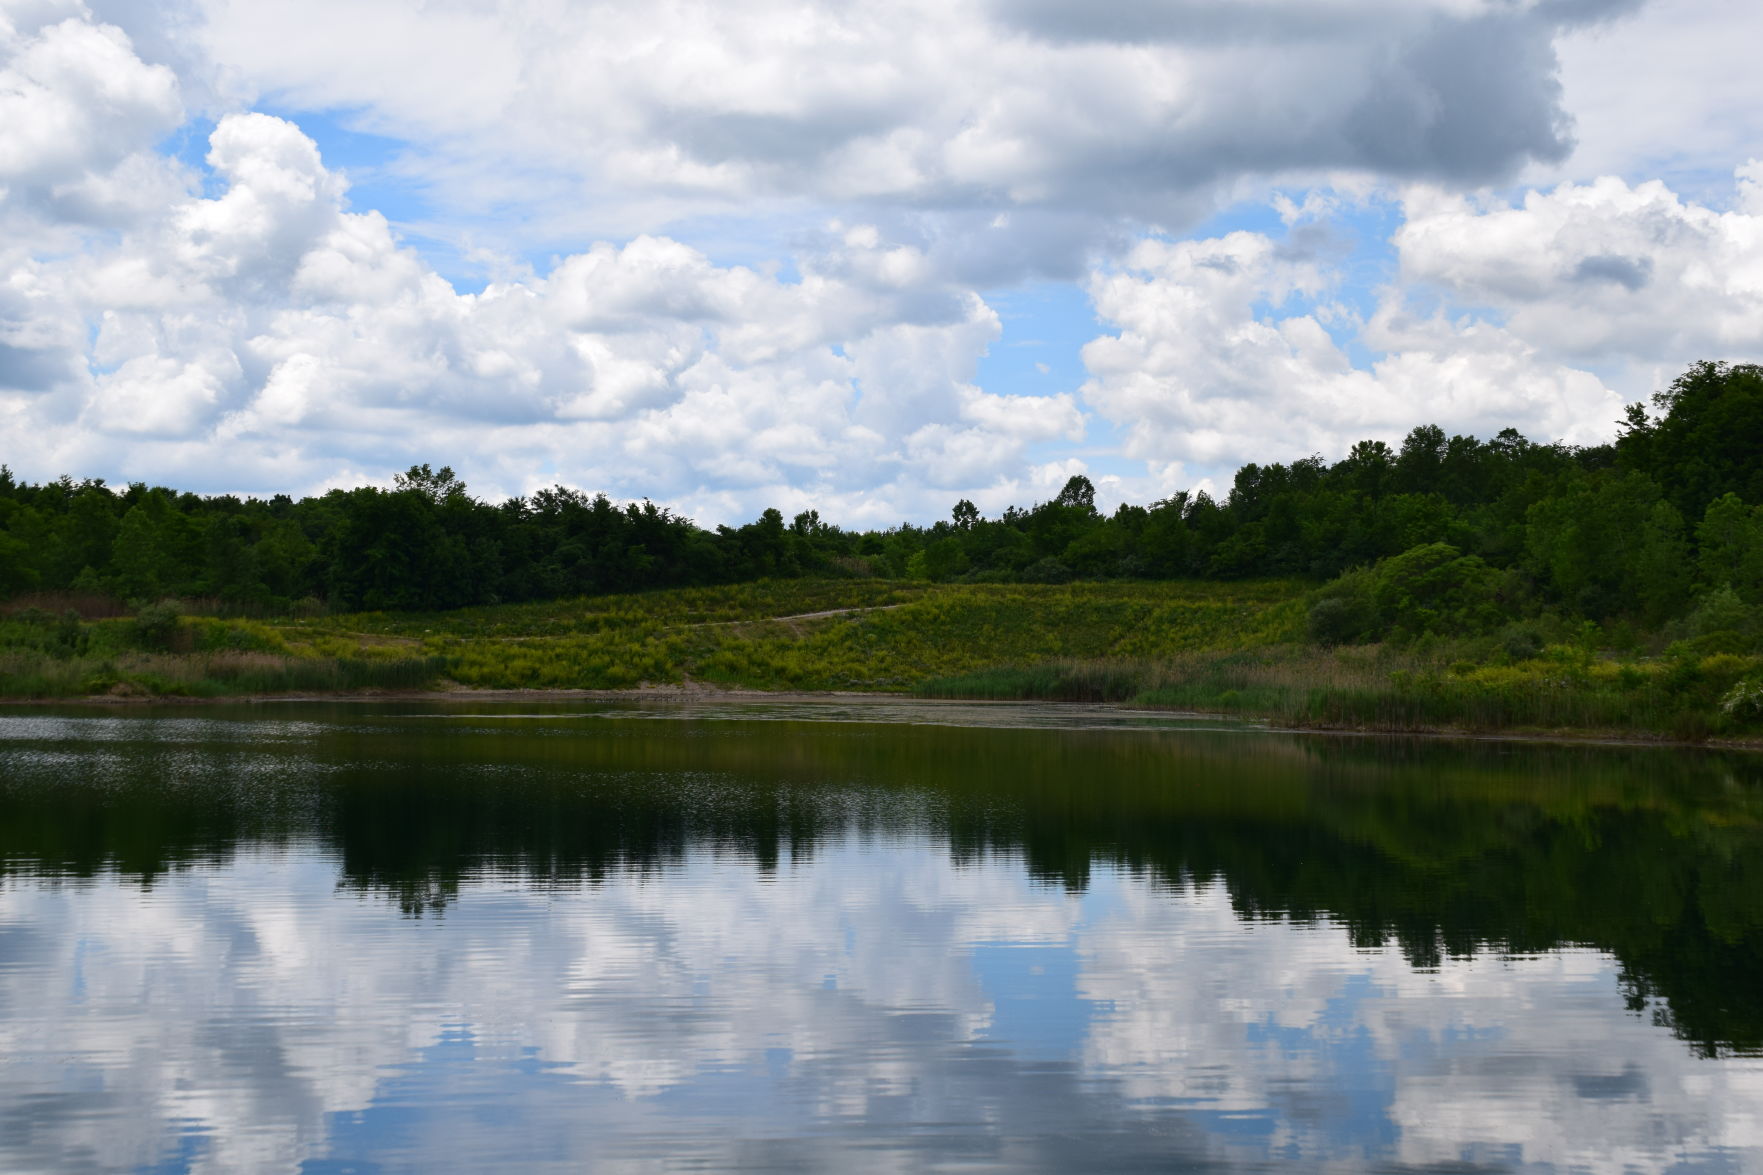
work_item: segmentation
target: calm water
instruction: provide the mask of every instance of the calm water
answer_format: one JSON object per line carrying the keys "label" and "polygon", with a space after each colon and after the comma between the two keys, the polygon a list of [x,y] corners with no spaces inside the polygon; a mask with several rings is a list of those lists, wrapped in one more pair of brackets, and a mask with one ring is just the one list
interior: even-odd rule
{"label": "calm water", "polygon": [[1763,758],[1675,751],[1302,737],[1073,709],[896,705],[371,706],[0,711],[0,1171],[373,1171],[1756,1171],[1763,1170]]}

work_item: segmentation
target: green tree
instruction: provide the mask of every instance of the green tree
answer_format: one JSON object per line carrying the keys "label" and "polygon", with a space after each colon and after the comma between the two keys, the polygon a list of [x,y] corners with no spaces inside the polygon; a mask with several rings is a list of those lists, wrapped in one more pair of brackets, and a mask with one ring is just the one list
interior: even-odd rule
{"label": "green tree", "polygon": [[437,506],[449,501],[466,497],[466,486],[459,480],[450,466],[442,466],[438,471],[432,470],[428,463],[412,465],[406,472],[394,475],[394,491],[415,493]]}
{"label": "green tree", "polygon": [[58,519],[52,539],[52,555],[45,579],[45,586],[70,587],[86,570],[101,579],[109,569],[112,543],[116,535],[120,510],[117,498],[100,482],[87,482],[68,496],[65,512]]}
{"label": "green tree", "polygon": [[1057,505],[1093,513],[1095,509],[1094,503],[1095,491],[1090,479],[1081,475],[1076,475],[1069,478],[1054,501]]}
{"label": "green tree", "polygon": [[1763,508],[1747,506],[1736,494],[1727,493],[1710,503],[1696,531],[1699,554],[1698,563],[1704,582],[1711,587],[1729,586],[1746,603],[1763,603]]}
{"label": "green tree", "polygon": [[1689,564],[1682,519],[1655,482],[1640,473],[1599,473],[1574,479],[1555,494],[1536,502],[1527,514],[1526,545],[1531,563],[1562,601],[1577,612],[1596,620],[1627,615],[1655,623],[1678,610],[1687,598]]}
{"label": "green tree", "polygon": [[8,596],[35,588],[40,581],[38,573],[31,564],[28,547],[23,540],[5,531],[0,531],[0,597]]}
{"label": "green tree", "polygon": [[969,568],[969,559],[956,538],[950,535],[929,544],[908,561],[908,572],[915,578],[923,578],[939,582],[947,581],[964,573]]}
{"label": "green tree", "polygon": [[1348,456],[1335,466],[1332,472],[1334,480],[1341,482],[1352,492],[1371,498],[1379,497],[1388,489],[1396,458],[1385,442],[1374,440],[1357,442],[1349,452]]}
{"label": "green tree", "polygon": [[1078,576],[1092,579],[1109,577],[1119,574],[1128,549],[1128,536],[1123,526],[1109,519],[1079,535],[1068,545],[1058,558]]}
{"label": "green tree", "polygon": [[1448,443],[1444,431],[1436,425],[1421,425],[1412,430],[1405,439],[1394,462],[1390,481],[1396,492],[1420,494],[1438,492],[1441,488],[1442,476]]}
{"label": "green tree", "polygon": [[1653,399],[1659,417],[1644,438],[1636,438],[1631,418],[1625,456],[1669,490],[1668,497],[1684,517],[1698,518],[1709,503],[1729,491],[1750,502],[1763,502],[1763,419],[1763,366],[1702,362],[1693,366]]}
{"label": "green tree", "polygon": [[264,584],[270,595],[286,600],[292,600],[309,594],[313,585],[309,581],[309,573],[318,556],[318,550],[298,524],[291,519],[277,519],[268,523],[253,550],[253,560]]}
{"label": "green tree", "polygon": [[329,586],[332,598],[348,607],[371,609],[419,609],[458,606],[467,572],[462,552],[441,527],[433,498],[419,490],[383,491],[367,486],[347,494],[342,520],[330,537]]}
{"label": "green tree", "polygon": [[736,534],[751,575],[758,577],[793,575],[797,570],[793,550],[781,512],[774,508],[767,508],[756,521],[741,528]]}
{"label": "green tree", "polygon": [[[0,597],[34,589],[41,584],[41,562],[45,553],[46,523],[41,514],[31,507],[12,498],[9,493],[0,497]],[[0,488],[10,492],[13,488],[10,471],[0,465]]]}
{"label": "green tree", "polygon": [[1149,510],[1142,530],[1138,549],[1147,573],[1155,577],[1170,578],[1188,574],[1190,569],[1190,533],[1184,516],[1189,496],[1184,492],[1170,499],[1157,502]]}
{"label": "green tree", "polygon": [[148,600],[189,590],[200,567],[194,557],[195,533],[187,517],[173,506],[167,492],[156,489],[144,492],[122,517],[112,545],[111,578],[125,599]]}

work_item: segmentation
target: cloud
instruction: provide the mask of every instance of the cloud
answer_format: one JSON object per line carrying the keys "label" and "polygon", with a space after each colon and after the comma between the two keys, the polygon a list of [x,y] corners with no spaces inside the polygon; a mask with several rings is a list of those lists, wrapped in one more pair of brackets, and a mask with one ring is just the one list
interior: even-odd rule
{"label": "cloud", "polygon": [[57,201],[60,185],[81,183],[110,171],[151,140],[174,129],[183,119],[177,79],[168,68],[141,62],[121,29],[80,19],[76,6],[44,4],[0,8],[0,185],[9,201]]}
{"label": "cloud", "polygon": [[[880,10],[826,0],[727,5],[688,0],[565,8],[537,3],[421,5],[412,0],[202,0],[199,37],[215,69],[249,92],[310,109],[352,111],[356,125],[412,143],[406,166],[449,179],[439,198],[482,210],[521,200],[513,188],[535,173],[569,178],[561,192],[636,233],[698,200],[724,206],[765,196],[838,204],[899,205],[959,215],[968,208],[1036,210],[1173,223],[1203,214],[1221,190],[1245,178],[1339,171],[1477,182],[1507,176],[1530,161],[1559,162],[1572,144],[1552,48],[1559,35],[1635,7],[1634,0],[1518,4],[1477,0],[1355,0],[1324,4],[1223,0],[1078,6],[1030,0],[918,0]],[[328,34],[347,26],[346,44]]]}
{"label": "cloud", "polygon": [[[1237,232],[1218,239],[1140,244],[1117,269],[1098,271],[1089,285],[1100,317],[1118,331],[1089,342],[1082,354],[1091,377],[1081,390],[1085,403],[1125,430],[1124,452],[1159,467],[1179,467],[1190,483],[1203,475],[1219,481],[1245,461],[1290,460],[1318,452],[1334,460],[1359,438],[1398,439],[1420,422],[1483,436],[1511,426],[1529,434],[1585,442],[1605,439],[1622,404],[1594,375],[1548,360],[1525,338],[1494,323],[1413,314],[1391,295],[1365,323],[1330,299],[1332,279],[1316,262],[1262,234]],[[1383,354],[1367,367],[1357,367],[1331,330]]]}
{"label": "cloud", "polygon": [[1323,4],[1294,0],[1124,0],[1105,6],[1069,6],[1053,0],[994,0],[994,10],[1003,21],[1053,39],[1185,44],[1296,43],[1357,39],[1389,32],[1392,23],[1413,28],[1442,20],[1467,21],[1491,18],[1565,24],[1595,23],[1640,7],[1640,0],[1531,0],[1516,4],[1487,0],[1329,0]]}
{"label": "cloud", "polygon": [[1614,174],[1628,179],[1661,177],[1689,195],[1704,199],[1703,182],[1716,190],[1734,163],[1755,152],[1763,136],[1763,82],[1750,47],[1763,37],[1763,10],[1749,0],[1648,0],[1631,18],[1618,22],[1569,29],[1557,42],[1563,87],[1573,111],[1578,148],[1567,162],[1534,169],[1529,178],[1542,185]]}
{"label": "cloud", "polygon": [[[655,496],[720,521],[742,521],[766,505],[817,506],[837,517],[892,523],[902,513],[943,510],[942,487],[983,488],[1013,474],[1027,444],[1083,432],[1069,392],[1007,403],[972,386],[976,362],[1000,332],[997,316],[971,290],[940,278],[920,248],[888,240],[870,223],[835,223],[805,242],[790,280],[746,266],[719,265],[680,241],[649,235],[560,257],[545,275],[527,274],[462,295],[398,238],[381,214],[348,210],[347,185],[294,123],[262,113],[226,115],[209,138],[213,195],[183,193],[58,257],[11,248],[0,303],[0,402],[38,444],[11,459],[23,475],[50,476],[67,467],[189,483],[193,453],[217,488],[271,490],[327,484],[348,468],[388,471],[418,460],[449,460],[501,493],[534,489],[546,476],[625,496]],[[8,213],[25,224],[34,213],[9,200]],[[122,140],[94,169],[132,146]]]}
{"label": "cloud", "polygon": [[1395,235],[1406,283],[1436,288],[1455,303],[1496,310],[1512,333],[1552,354],[1583,362],[1625,361],[1678,368],[1700,358],[1763,359],[1763,207],[1754,206],[1755,163],[1740,169],[1734,210],[1725,212],[1684,200],[1660,181],[1631,184],[1614,177],[1527,193],[1515,206],[1429,192],[1410,195],[1406,222]]}
{"label": "cloud", "polygon": [[1730,212],[1685,200],[1658,180],[1632,185],[1615,177],[1527,193],[1516,203],[1419,187],[1408,190],[1394,234],[1395,272],[1365,319],[1336,301],[1340,271],[1325,254],[1254,232],[1183,242],[1146,242],[1090,280],[1098,314],[1117,331],[1087,345],[1084,402],[1125,430],[1127,454],[1218,480],[1242,463],[1320,453],[1334,460],[1357,438],[1397,440],[1419,422],[1484,436],[1507,426],[1543,438],[1590,444],[1610,439],[1623,401],[1644,397],[1698,359],[1763,360],[1763,215],[1753,162],[1739,169]]}

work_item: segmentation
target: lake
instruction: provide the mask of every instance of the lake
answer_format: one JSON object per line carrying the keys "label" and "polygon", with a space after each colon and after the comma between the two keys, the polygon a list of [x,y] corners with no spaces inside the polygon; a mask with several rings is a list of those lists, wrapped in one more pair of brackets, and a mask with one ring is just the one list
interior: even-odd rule
{"label": "lake", "polygon": [[0,709],[0,1170],[11,1172],[950,1171],[1763,1171],[1763,757],[1734,752],[1285,734],[1168,716],[1068,706],[877,703],[369,703]]}

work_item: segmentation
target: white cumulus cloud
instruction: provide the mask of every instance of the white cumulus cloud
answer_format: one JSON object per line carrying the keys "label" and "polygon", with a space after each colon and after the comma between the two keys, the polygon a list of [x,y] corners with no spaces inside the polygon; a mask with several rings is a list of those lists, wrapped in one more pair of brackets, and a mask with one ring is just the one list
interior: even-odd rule
{"label": "white cumulus cloud", "polygon": [[1467,197],[1426,194],[1410,199],[1407,221],[1396,235],[1406,281],[1440,287],[1455,301],[1499,310],[1512,332],[1556,354],[1587,361],[1623,359],[1680,366],[1693,358],[1763,358],[1763,202],[1757,195],[1758,164],[1741,168],[1737,208],[1725,212],[1684,200],[1658,180],[1633,185],[1613,177],[1526,194],[1518,205],[1479,206]]}
{"label": "white cumulus cloud", "polygon": [[[1317,452],[1336,458],[1358,439],[1397,440],[1418,423],[1435,422],[1448,429],[1486,436],[1508,425],[1532,435],[1582,442],[1604,439],[1622,401],[1594,375],[1545,359],[1529,341],[1496,324],[1412,316],[1391,300],[1366,324],[1324,299],[1313,310],[1283,309],[1294,296],[1327,294],[1329,279],[1312,261],[1286,256],[1279,243],[1261,233],[1237,232],[1221,238],[1178,242],[1148,241],[1133,250],[1119,268],[1095,274],[1090,285],[1099,316],[1117,331],[1088,343],[1082,355],[1092,377],[1082,388],[1085,402],[1126,431],[1125,452],[1159,466],[1179,466],[1193,481],[1203,474],[1218,479],[1246,461],[1289,460]],[[1367,367],[1356,366],[1329,326],[1343,325],[1348,338],[1370,342],[1385,354]]]}
{"label": "white cumulus cloud", "polygon": [[[563,6],[532,0],[300,0],[196,0],[194,30],[211,68],[239,92],[314,109],[356,111],[355,124],[412,144],[401,166],[434,182],[434,195],[460,209],[543,205],[538,219],[560,228],[586,212],[627,232],[654,231],[685,209],[769,197],[958,211],[975,205],[1127,216],[1162,223],[1189,219],[1242,177],[1345,171],[1478,182],[1509,175],[1528,162],[1564,159],[1573,136],[1556,77],[1555,39],[1634,9],[1637,0],[1507,3],[1490,0],[1342,0],[1328,4],[1219,0],[1079,6],[1030,0],[913,0],[874,9],[833,0],[766,0],[736,6],[695,0]],[[1079,233],[1094,242],[1107,224],[1091,221]]]}
{"label": "white cumulus cloud", "polygon": [[[420,459],[452,460],[505,493],[534,488],[546,476],[627,496],[652,495],[722,519],[750,516],[765,504],[815,505],[878,522],[945,504],[920,497],[931,487],[983,488],[1013,473],[1028,443],[1082,434],[1082,422],[1069,392],[1004,404],[972,384],[976,362],[1000,332],[997,317],[973,291],[938,278],[919,248],[887,240],[870,224],[835,225],[803,246],[791,277],[720,263],[666,236],[591,245],[550,268],[461,294],[400,240],[380,213],[349,210],[345,182],[294,123],[257,112],[223,116],[209,139],[214,194],[186,192],[68,254],[46,257],[14,246],[0,293],[0,397],[14,427],[37,438],[31,452],[8,456],[23,473],[49,477],[65,466],[176,480],[194,452],[207,452],[206,469],[243,489],[324,484],[342,465],[386,471]],[[90,33],[128,50],[114,28]]]}

